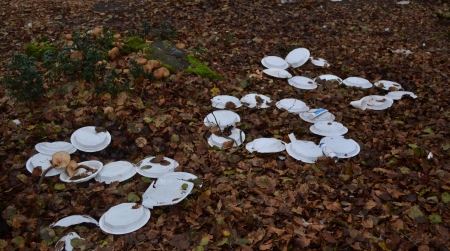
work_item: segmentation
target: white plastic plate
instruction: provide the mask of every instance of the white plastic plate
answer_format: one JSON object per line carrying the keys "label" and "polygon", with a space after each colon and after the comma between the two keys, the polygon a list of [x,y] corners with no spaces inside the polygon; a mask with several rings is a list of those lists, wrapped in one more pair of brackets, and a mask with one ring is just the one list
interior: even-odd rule
{"label": "white plastic plate", "polygon": [[[29,158],[26,163],[26,169],[31,173],[32,173],[34,168],[41,166],[42,172],[44,172],[47,168],[51,166],[51,162],[53,156],[40,153],[38,153]],[[48,172],[44,177],[48,177],[58,175],[65,171],[65,169],[64,168],[60,169],[54,168]]]}
{"label": "white plastic plate", "polygon": [[95,180],[98,182],[104,182],[107,184],[117,181],[121,182],[126,180],[132,177],[137,173],[136,168],[132,163],[125,161],[116,161],[103,166],[102,170],[95,176]]}
{"label": "white plastic plate", "polygon": [[268,69],[264,69],[263,72],[268,75],[273,77],[280,78],[290,78],[293,76],[290,73],[283,69],[275,68],[270,68]]}
{"label": "white plastic plate", "polygon": [[230,125],[234,126],[236,122],[240,122],[240,117],[237,113],[227,110],[219,110],[208,114],[205,118],[204,120],[204,124],[209,127],[218,126],[222,129]]}
{"label": "white plastic plate", "polygon": [[99,225],[98,221],[91,217],[87,215],[72,215],[61,219],[58,221],[50,225],[51,229],[53,227],[67,227],[84,223],[92,223],[98,226]]}
{"label": "white plastic plate", "polygon": [[388,97],[394,100],[401,100],[404,95],[409,96],[415,99],[418,97],[412,92],[404,91],[392,91],[387,94],[386,97]]}
{"label": "white plastic plate", "polygon": [[325,75],[321,75],[315,78],[314,77],[314,82],[317,82],[318,79],[328,81],[334,80],[338,81],[339,84],[342,84],[343,81],[342,80],[340,77],[330,74],[323,74]]}
{"label": "white plastic plate", "polygon": [[289,79],[288,78],[288,83],[292,86],[300,89],[311,90],[317,88],[317,83],[313,82],[315,81],[311,79],[306,77],[300,76],[295,76]]}
{"label": "white plastic plate", "polygon": [[297,114],[303,112],[305,112],[309,110],[309,107],[303,101],[296,99],[291,98],[287,98],[281,100],[276,103],[277,108],[282,109],[284,109],[291,113],[295,113]]}
{"label": "white plastic plate", "polygon": [[374,85],[379,88],[381,88],[385,90],[390,90],[390,89],[391,87],[397,89],[395,90],[391,89],[393,91],[397,91],[403,89],[401,85],[395,82],[386,80],[380,80],[376,82],[375,81]]}
{"label": "white plastic plate", "polygon": [[[71,182],[75,183],[79,183],[87,181],[93,178],[97,175],[99,174],[103,167],[103,163],[99,161],[93,160],[89,161],[86,161],[78,163],[79,167],[81,165],[85,165],[93,169],[94,169],[98,170],[94,173],[88,172],[89,176],[83,178],[72,180],[71,179],[68,175],[66,171],[62,172],[60,175],[60,179],[61,181],[70,183]],[[74,176],[76,176],[81,174],[87,172],[87,170],[83,168],[79,168],[77,172]]]}
{"label": "white plastic plate", "polygon": [[[151,178],[157,178],[165,174],[173,172],[175,168],[179,166],[178,162],[172,159],[165,157],[163,159],[171,163],[170,164],[166,166],[162,165],[158,163],[153,163],[150,161],[156,157],[150,157],[144,159],[137,164],[136,168],[137,172],[143,176]],[[141,168],[145,166],[151,166],[151,168],[147,169],[143,169]]]}
{"label": "white plastic plate", "polygon": [[75,232],[71,232],[66,235],[62,237],[61,238],[55,245],[55,247],[58,247],[58,244],[63,241],[64,241],[64,246],[59,249],[56,250],[58,251],[71,251],[73,250],[73,246],[71,244],[71,240],[74,239],[79,239],[84,240],[84,238],[82,238]]}
{"label": "white plastic plate", "polygon": [[73,146],[79,150],[86,152],[95,152],[100,151],[107,147],[111,141],[111,136],[109,132],[96,132],[94,126],[88,126],[79,129],[74,132],[71,137],[71,142]]}
{"label": "white plastic plate", "polygon": [[310,57],[310,52],[308,49],[304,48],[298,48],[293,50],[286,56],[285,60],[291,67],[296,68],[301,66],[307,62]]}
{"label": "white plastic plate", "polygon": [[348,129],[342,124],[338,122],[331,121],[321,121],[316,123],[310,127],[310,131],[318,135],[325,136],[337,136],[342,135],[348,132]]}
{"label": "white plastic plate", "polygon": [[286,149],[285,144],[284,142],[278,139],[274,138],[260,138],[253,140],[253,141],[246,144],[246,148],[249,152],[253,152],[255,151],[261,153],[271,153],[280,152]]}
{"label": "white plastic plate", "polygon": [[298,160],[300,160],[306,163],[314,163],[317,159],[318,157],[322,157],[323,155],[322,149],[317,145],[313,142],[309,141],[305,141],[297,140],[295,141],[290,143],[286,145],[286,150],[290,156]]}
{"label": "white plastic plate", "polygon": [[77,149],[70,143],[62,141],[59,141],[55,142],[42,142],[35,145],[35,149],[40,153],[42,153],[48,155],[52,155],[57,152],[60,151],[64,151],[70,154],[74,153]]}
{"label": "white plastic plate", "polygon": [[372,86],[372,84],[367,80],[363,78],[357,77],[349,77],[345,79],[344,78],[343,82],[345,85],[350,86],[364,88],[371,88]]}
{"label": "white plastic plate", "polygon": [[234,128],[233,130],[232,128],[231,135],[230,134],[229,138],[221,137],[214,134],[211,135],[208,139],[208,144],[211,146],[216,146],[222,149],[222,144],[233,139],[234,141],[233,147],[234,146],[235,147],[242,144],[245,140],[245,133],[240,130],[241,129]]}
{"label": "white plastic plate", "polygon": [[262,59],[261,62],[266,68],[274,68],[285,69],[289,67],[289,65],[285,60],[280,57],[274,56],[269,56]]}
{"label": "white plastic plate", "polygon": [[119,235],[122,234],[126,234],[137,230],[146,225],[149,219],[151,214],[149,209],[135,203],[123,203],[112,207],[100,218],[99,225],[102,230],[107,233]]}
{"label": "white plastic plate", "polygon": [[325,59],[321,58],[314,59],[313,57],[310,57],[311,63],[316,66],[323,67],[329,67],[330,65]]}
{"label": "white plastic plate", "polygon": [[345,139],[344,137],[340,136],[327,136],[329,137],[324,137],[320,142],[320,143],[324,143],[340,158],[349,158],[357,155],[360,151],[360,147],[358,143],[352,139]]}
{"label": "white plastic plate", "polygon": [[159,178],[156,183],[153,181],[149,187],[142,196],[142,204],[146,207],[151,209],[155,206],[159,206],[172,205],[177,203],[181,201],[189,195],[193,188],[194,184],[190,182],[182,180],[172,179],[163,179]]}
{"label": "white plastic plate", "polygon": [[305,121],[312,123],[315,123],[323,121],[334,121],[335,117],[332,113],[328,112],[328,111],[316,117],[313,117],[312,114],[319,109],[310,109],[309,111],[305,112],[299,114],[300,118],[304,120]]}
{"label": "white plastic plate", "polygon": [[242,104],[239,100],[239,99],[233,96],[225,95],[218,95],[211,99],[212,103],[212,106],[219,109],[223,109],[226,108],[226,103],[228,102],[233,102],[237,109],[238,108],[242,106]]}
{"label": "white plastic plate", "polygon": [[268,97],[264,95],[260,94],[248,94],[243,97],[242,97],[240,101],[249,105],[250,108],[253,108],[257,106],[256,96],[259,96],[263,100],[262,104],[257,108],[266,108],[270,107],[269,103],[273,101]]}
{"label": "white plastic plate", "polygon": [[369,96],[363,97],[363,99],[367,100],[367,109],[378,110],[383,110],[390,107],[393,103],[393,100],[390,98],[386,96],[376,95],[371,95]]}

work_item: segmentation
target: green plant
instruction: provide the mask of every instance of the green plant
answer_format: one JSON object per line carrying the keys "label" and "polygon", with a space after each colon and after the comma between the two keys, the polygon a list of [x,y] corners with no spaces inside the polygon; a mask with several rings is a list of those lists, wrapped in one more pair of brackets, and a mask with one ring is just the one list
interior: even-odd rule
{"label": "green plant", "polygon": [[130,62],[130,74],[132,75],[133,79],[143,78],[151,80],[154,78],[153,74],[145,72],[144,68],[143,66],[138,64],[134,59],[131,59]]}
{"label": "green plant", "polygon": [[195,67],[189,66],[189,68],[185,71],[188,72],[194,73],[198,75],[199,75],[204,78],[217,79],[221,79],[224,77],[220,75],[211,70],[209,67],[200,61],[192,55],[188,55],[188,60],[191,64],[195,65]]}
{"label": "green plant", "polygon": [[36,68],[37,63],[27,56],[27,55],[16,53],[13,57],[11,61],[7,66],[10,72],[9,76],[4,77],[1,82],[4,82],[5,87],[8,91],[8,94],[16,98],[20,102],[38,100],[45,91],[45,89],[43,85],[44,81],[42,76],[43,72]]}
{"label": "green plant", "polygon": [[33,57],[39,60],[41,60],[42,59],[45,52],[48,51],[55,51],[59,50],[55,47],[49,45],[33,44],[31,43],[27,45],[25,49],[25,54],[30,57]]}
{"label": "green plant", "polygon": [[133,52],[137,52],[143,50],[145,47],[145,41],[139,37],[129,37],[124,45],[120,51],[121,54],[126,55],[127,55]]}
{"label": "green plant", "polygon": [[105,79],[99,86],[98,84],[94,85],[94,92],[97,94],[108,93],[114,96],[121,92],[129,89],[132,87],[130,83],[124,83],[123,79],[120,76],[115,69],[112,69],[111,71],[106,74],[104,78]]}

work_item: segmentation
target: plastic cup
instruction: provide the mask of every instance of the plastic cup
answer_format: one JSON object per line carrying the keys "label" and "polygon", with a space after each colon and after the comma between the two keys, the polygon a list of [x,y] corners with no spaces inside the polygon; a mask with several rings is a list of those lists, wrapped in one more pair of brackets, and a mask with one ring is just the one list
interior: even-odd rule
{"label": "plastic cup", "polygon": [[361,100],[352,101],[350,104],[354,107],[358,109],[365,110],[367,107],[367,100],[365,99],[359,99]]}

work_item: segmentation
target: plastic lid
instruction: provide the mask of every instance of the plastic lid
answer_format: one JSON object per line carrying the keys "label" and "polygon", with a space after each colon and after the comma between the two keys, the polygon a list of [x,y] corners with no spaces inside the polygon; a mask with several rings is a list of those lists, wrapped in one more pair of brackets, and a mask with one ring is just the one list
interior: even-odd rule
{"label": "plastic lid", "polygon": [[253,141],[246,144],[246,149],[250,152],[254,152],[254,151],[262,153],[271,153],[280,152],[286,149],[284,142],[278,139],[274,138],[261,138],[253,140]]}
{"label": "plastic lid", "polygon": [[385,90],[389,90],[394,91],[403,89],[401,85],[396,82],[385,80],[380,80],[376,82],[375,81],[374,85],[379,88],[381,88]]}
{"label": "plastic lid", "polygon": [[212,106],[216,108],[222,109],[226,108],[226,103],[229,102],[233,102],[237,109],[238,108],[242,106],[242,104],[239,100],[239,99],[233,96],[225,95],[218,95],[220,96],[215,96],[215,97],[211,99],[212,103]]}
{"label": "plastic lid", "polygon": [[245,133],[240,130],[241,129],[233,128],[229,137],[230,138],[221,137],[214,134],[211,135],[208,139],[208,144],[211,146],[216,146],[222,149],[223,142],[224,143],[228,141],[233,140],[234,140],[233,148],[234,147],[235,147],[242,144],[245,140]]}
{"label": "plastic lid", "polygon": [[60,151],[64,151],[70,154],[74,153],[77,149],[70,143],[62,141],[58,141],[54,142],[42,142],[35,145],[35,149],[40,153],[42,153],[48,155],[52,155],[57,152]]}
{"label": "plastic lid", "polygon": [[[32,173],[34,168],[41,166],[42,173],[45,170],[52,165],[51,164],[52,157],[53,156],[40,153],[38,153],[29,158],[26,163],[26,169],[31,173]],[[60,169],[54,168],[48,172],[44,177],[48,177],[58,175],[65,171],[64,167]]]}
{"label": "plastic lid", "polygon": [[292,50],[286,57],[286,61],[291,67],[296,68],[301,66],[307,62],[310,57],[310,52],[308,49],[304,48],[299,48]]}
{"label": "plastic lid", "polygon": [[249,105],[250,108],[256,107],[257,105],[256,96],[258,96],[263,100],[262,104],[259,105],[258,108],[267,108],[271,106],[269,105],[267,105],[273,101],[268,97],[264,95],[260,94],[248,94],[243,97],[242,97],[240,101]]}
{"label": "plastic lid", "polygon": [[317,88],[318,85],[311,79],[306,77],[300,76],[295,76],[287,80],[290,85],[295,87],[301,89],[309,90]]}
{"label": "plastic lid", "polygon": [[355,141],[351,139],[345,139],[344,137],[340,136],[330,136],[328,137],[324,137],[320,142],[320,143],[324,143],[340,158],[349,158],[355,156],[359,153],[360,149],[360,148],[359,144]]}
{"label": "plastic lid", "polygon": [[121,182],[126,180],[132,177],[136,174],[136,170],[135,166],[131,163],[126,161],[116,161],[103,166],[103,169],[95,176],[95,180],[99,182],[104,182],[107,184],[117,181]]}
{"label": "plastic lid", "polygon": [[285,98],[287,99],[283,99],[277,102],[276,105],[279,109],[284,109],[291,113],[298,113],[305,112],[309,110],[309,107],[302,101],[297,99],[289,98]]}
{"label": "plastic lid", "polygon": [[158,163],[153,163],[150,161],[156,157],[150,157],[144,159],[137,164],[136,168],[137,172],[143,176],[153,178],[157,178],[167,173],[173,172],[175,168],[179,166],[178,162],[172,159],[165,157],[164,156],[164,160],[169,162],[169,164],[165,166]]}
{"label": "plastic lid", "polygon": [[235,125],[236,122],[240,122],[240,117],[237,113],[227,110],[218,110],[220,111],[215,111],[207,115],[204,120],[204,124],[207,126],[212,127],[217,125],[218,126],[223,129],[224,128],[230,125]]}
{"label": "plastic lid", "polygon": [[111,136],[109,132],[96,132],[94,126],[88,126],[79,129],[74,132],[71,137],[71,142],[74,147],[82,151],[87,152],[96,152],[102,150],[108,146],[111,141]]}
{"label": "plastic lid", "polygon": [[194,184],[190,182],[182,180],[172,179],[163,179],[159,178],[156,183],[152,181],[152,183],[142,196],[143,200],[142,204],[146,207],[151,208],[155,206],[159,206],[172,205],[177,203],[181,201],[189,195],[193,188]]}
{"label": "plastic lid", "polygon": [[290,73],[283,69],[275,68],[270,68],[268,69],[264,69],[263,72],[268,75],[273,77],[282,78],[290,78],[293,76]]}
{"label": "plastic lid", "polygon": [[286,149],[289,155],[294,158],[298,160],[300,160],[306,163],[314,163],[317,159],[319,157],[323,156],[323,153],[321,148],[313,142],[309,141],[304,141],[296,140],[287,145],[286,144]]}
{"label": "plastic lid", "polygon": [[321,121],[316,123],[310,127],[310,131],[316,134],[323,136],[335,136],[342,135],[348,132],[348,129],[342,124],[338,122],[330,121]]}
{"label": "plastic lid", "polygon": [[104,231],[111,234],[124,234],[132,232],[137,230],[146,225],[150,217],[150,211],[149,209],[134,203],[123,203],[110,208],[100,219],[100,228]]}
{"label": "plastic lid", "polygon": [[62,172],[59,177],[61,181],[70,183],[71,182],[75,183],[79,183],[87,181],[93,178],[99,174],[103,168],[103,163],[99,161],[93,160],[89,161],[86,161],[78,163],[78,166],[83,165],[87,166],[93,169],[96,169],[97,171],[93,173],[88,171],[82,167],[78,169],[77,173],[73,176],[77,176],[83,173],[87,173],[89,176],[83,178],[71,180],[71,177],[69,177],[66,171]]}
{"label": "plastic lid", "polygon": [[335,117],[332,113],[328,112],[328,111],[316,117],[313,117],[312,114],[319,109],[310,109],[309,111],[305,112],[299,114],[300,118],[308,122],[313,123],[317,123],[323,121],[328,121],[326,122],[333,121],[334,121]]}
{"label": "plastic lid", "polygon": [[274,56],[269,56],[262,59],[261,62],[266,68],[274,68],[285,69],[289,67],[289,65],[285,60],[280,57]]}
{"label": "plastic lid", "polygon": [[344,78],[343,82],[345,85],[350,86],[358,87],[363,88],[371,88],[372,86],[372,84],[367,80],[363,78],[357,77],[349,77],[345,79]]}

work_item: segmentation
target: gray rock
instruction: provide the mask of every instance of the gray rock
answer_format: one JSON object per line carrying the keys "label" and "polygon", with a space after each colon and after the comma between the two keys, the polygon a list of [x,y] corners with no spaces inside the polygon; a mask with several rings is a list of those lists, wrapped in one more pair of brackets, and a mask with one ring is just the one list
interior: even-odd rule
{"label": "gray rock", "polygon": [[158,60],[181,71],[186,70],[189,66],[188,58],[186,53],[179,49],[175,47],[175,44],[169,41],[163,40],[165,41],[154,41],[150,46],[153,50],[150,56],[150,59]]}

